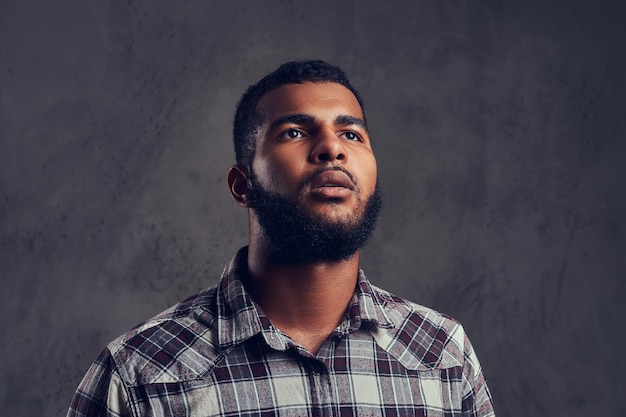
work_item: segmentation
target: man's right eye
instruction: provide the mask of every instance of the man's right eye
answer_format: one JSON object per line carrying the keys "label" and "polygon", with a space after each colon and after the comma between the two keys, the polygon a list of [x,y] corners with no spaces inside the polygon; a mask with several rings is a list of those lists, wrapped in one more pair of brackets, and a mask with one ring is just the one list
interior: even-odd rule
{"label": "man's right eye", "polygon": [[281,138],[286,139],[291,139],[302,138],[304,134],[300,131],[296,129],[288,129],[280,135]]}

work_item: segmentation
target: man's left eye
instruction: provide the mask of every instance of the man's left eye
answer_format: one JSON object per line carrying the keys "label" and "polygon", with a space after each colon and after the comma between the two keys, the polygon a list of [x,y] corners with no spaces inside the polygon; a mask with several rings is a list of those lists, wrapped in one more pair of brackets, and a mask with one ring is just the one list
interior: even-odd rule
{"label": "man's left eye", "polygon": [[350,131],[349,131],[342,133],[342,135],[345,139],[347,139],[351,141],[360,141],[361,139],[361,138],[357,133]]}

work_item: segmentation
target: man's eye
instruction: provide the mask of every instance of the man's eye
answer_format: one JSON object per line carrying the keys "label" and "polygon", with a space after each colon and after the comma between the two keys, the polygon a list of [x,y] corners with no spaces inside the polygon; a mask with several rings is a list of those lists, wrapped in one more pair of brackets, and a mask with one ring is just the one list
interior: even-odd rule
{"label": "man's eye", "polygon": [[353,141],[360,141],[361,139],[361,137],[356,133],[351,131],[347,131],[342,134],[342,136],[346,139]]}
{"label": "man's eye", "polygon": [[288,139],[302,138],[303,136],[302,132],[298,130],[294,129],[290,129],[281,134],[281,138]]}

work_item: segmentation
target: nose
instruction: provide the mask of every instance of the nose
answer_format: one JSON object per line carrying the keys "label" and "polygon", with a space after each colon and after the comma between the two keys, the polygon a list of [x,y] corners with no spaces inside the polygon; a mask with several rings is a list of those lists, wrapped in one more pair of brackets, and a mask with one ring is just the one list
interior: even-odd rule
{"label": "nose", "polygon": [[318,134],[314,141],[313,147],[311,150],[310,158],[313,163],[319,163],[339,161],[345,163],[347,160],[347,150],[342,138],[336,136],[335,131],[323,131]]}

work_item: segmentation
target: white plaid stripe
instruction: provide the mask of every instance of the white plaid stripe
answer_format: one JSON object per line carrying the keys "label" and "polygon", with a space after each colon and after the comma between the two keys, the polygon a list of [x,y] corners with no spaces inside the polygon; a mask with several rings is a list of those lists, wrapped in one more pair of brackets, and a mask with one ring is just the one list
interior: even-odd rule
{"label": "white plaid stripe", "polygon": [[398,298],[371,285],[360,271],[359,284],[346,318],[315,357],[307,353],[286,335],[274,327],[248,296],[238,278],[238,266],[246,253],[240,252],[226,269],[220,284],[181,303],[111,343],[86,374],[71,404],[68,416],[253,416],[270,415],[303,416],[343,415],[454,416],[494,416],[490,396],[475,354],[461,326],[456,322],[431,310]]}

